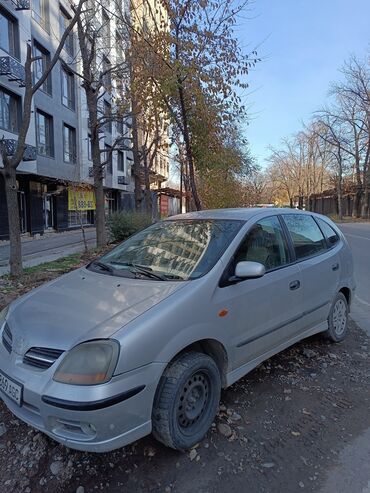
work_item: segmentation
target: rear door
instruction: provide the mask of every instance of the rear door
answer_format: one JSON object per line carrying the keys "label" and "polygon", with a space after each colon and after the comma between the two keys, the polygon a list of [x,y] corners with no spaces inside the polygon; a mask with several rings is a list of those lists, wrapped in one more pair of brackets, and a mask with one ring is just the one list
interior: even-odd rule
{"label": "rear door", "polygon": [[335,245],[331,248],[322,231],[312,215],[306,214],[284,214],[283,217],[291,238],[295,252],[296,260],[301,272],[302,277],[303,305],[303,330],[308,329],[325,323],[328,316],[332,301],[338,289],[340,269],[338,249]]}
{"label": "rear door", "polygon": [[[220,310],[227,309],[228,313],[227,319],[230,344],[234,351],[233,368],[237,368],[276,347],[291,337],[292,332],[297,331],[301,322],[302,308],[301,272],[298,266],[292,262],[284,230],[278,216],[270,216],[260,220],[251,227],[233,256],[216,292],[215,301]],[[234,274],[236,263],[244,260],[260,262],[266,266],[266,273],[263,277],[255,279],[246,279],[236,284],[230,284],[226,281]]]}

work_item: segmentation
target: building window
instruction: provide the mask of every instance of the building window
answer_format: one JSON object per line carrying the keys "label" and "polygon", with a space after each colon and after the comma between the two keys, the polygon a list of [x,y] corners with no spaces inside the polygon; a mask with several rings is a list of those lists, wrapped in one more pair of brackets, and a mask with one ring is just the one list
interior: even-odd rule
{"label": "building window", "polygon": [[21,118],[21,99],[19,96],[12,93],[0,87],[0,128],[16,134],[19,130],[19,126]]}
{"label": "building window", "polygon": [[[60,9],[59,21],[60,31],[60,37],[62,37],[65,31],[69,25],[71,21],[71,18],[67,13],[61,6]],[[71,31],[67,37],[64,46],[64,48],[69,55],[72,56],[74,55],[74,45],[73,32]]]}
{"label": "building window", "polygon": [[92,161],[92,146],[91,135],[89,134],[87,138],[87,150],[88,160],[91,161]]}
{"label": "building window", "polygon": [[54,157],[54,146],[53,123],[53,117],[39,110],[36,110],[36,131],[37,151],[39,155],[50,157]]}
{"label": "building window", "polygon": [[121,36],[117,31],[116,33],[116,43],[115,47],[116,53],[116,63],[119,64],[123,62],[124,61],[123,50],[123,40]]}
{"label": "building window", "polygon": [[117,133],[121,135],[122,137],[124,133],[124,128],[123,119],[122,121],[121,119],[117,121],[116,125]]}
{"label": "building window", "polygon": [[32,0],[32,16],[35,21],[42,26],[45,30],[49,31],[49,0]]}
{"label": "building window", "polygon": [[19,58],[19,37],[18,24],[15,18],[10,15],[4,10],[0,8],[0,48],[6,52],[10,55],[14,57]]}
{"label": "building window", "polygon": [[106,49],[110,49],[111,39],[110,20],[108,15],[104,9],[103,8],[102,15],[102,29],[101,29],[103,45]]}
{"label": "building window", "polygon": [[102,60],[102,81],[104,86],[107,91],[111,90],[112,83],[111,68],[112,70],[111,64],[108,58],[104,56]]}
{"label": "building window", "polygon": [[61,72],[61,80],[62,88],[61,86],[62,97],[62,101],[63,105],[71,109],[75,110],[75,84],[74,77],[73,73],[68,70],[62,65]]}
{"label": "building window", "polygon": [[124,172],[124,153],[122,151],[118,151],[117,154],[117,170],[123,172]]}
{"label": "building window", "polygon": [[68,214],[68,223],[69,227],[77,226],[81,226],[81,222],[83,225],[91,224],[90,223],[88,215],[88,211],[69,211]]}
{"label": "building window", "polygon": [[112,133],[112,108],[110,103],[104,100],[104,128],[106,132]]}
{"label": "building window", "polygon": [[111,146],[105,144],[105,148],[104,159],[106,162],[106,170],[108,174],[112,174],[112,157]]}
{"label": "building window", "polygon": [[[50,53],[35,40],[33,43],[33,55],[36,59],[33,64],[33,69],[34,83],[38,82],[48,67],[50,63]],[[50,95],[52,94],[52,83],[51,74],[49,74],[47,78],[41,87],[42,90]]]}
{"label": "building window", "polygon": [[72,164],[76,163],[76,129],[66,124],[63,124],[63,151],[64,161],[67,163],[72,163]]}

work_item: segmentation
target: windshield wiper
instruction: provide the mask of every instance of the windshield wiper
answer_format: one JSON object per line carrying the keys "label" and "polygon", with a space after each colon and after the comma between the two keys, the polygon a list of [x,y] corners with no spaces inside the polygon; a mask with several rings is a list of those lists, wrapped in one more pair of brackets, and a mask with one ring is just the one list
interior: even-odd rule
{"label": "windshield wiper", "polygon": [[97,266],[101,268],[101,269],[106,271],[112,274],[113,275],[115,271],[116,270],[112,267],[102,262],[98,261],[93,261],[92,264]]}
{"label": "windshield wiper", "polygon": [[133,270],[129,270],[134,273],[139,273],[151,278],[163,281],[167,280],[165,276],[158,274],[154,273],[152,268],[147,266],[136,264],[132,262],[125,262],[113,261],[114,264],[119,265],[131,267],[133,268]]}

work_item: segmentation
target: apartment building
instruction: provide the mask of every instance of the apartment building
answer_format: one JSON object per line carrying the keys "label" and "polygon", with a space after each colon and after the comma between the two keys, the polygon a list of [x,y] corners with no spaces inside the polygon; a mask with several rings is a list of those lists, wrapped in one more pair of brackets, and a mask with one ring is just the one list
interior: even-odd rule
{"label": "apartment building", "polygon": [[[155,153],[153,161],[149,170],[150,189],[161,189],[163,184],[169,179],[169,164],[170,160],[169,155],[169,124],[167,115],[162,114],[159,123],[159,136],[156,133],[153,129],[148,132],[144,121],[153,118],[153,114],[156,110],[149,107],[144,114],[138,116],[138,140],[139,148],[143,148],[145,142],[149,148],[152,142],[159,137],[157,152]],[[168,29],[168,14],[163,2],[158,0],[131,0],[130,4],[131,8],[131,20],[137,32],[159,31]],[[144,179],[144,168],[141,171]]]}
{"label": "apartment building", "polygon": [[[35,94],[31,123],[27,137],[27,148],[17,172],[20,219],[22,233],[42,233],[49,230],[64,230],[78,226],[81,217],[85,224],[94,223],[93,203],[77,213],[70,205],[69,194],[82,184],[85,190],[93,183],[91,154],[89,138],[89,122],[84,91],[81,86],[81,80],[76,74],[80,69],[79,51],[76,34],[72,31],[65,44],[60,59],[41,89]],[[55,52],[61,36],[72,17],[69,2],[62,0],[0,0],[0,138],[5,139],[9,155],[13,154],[22,113],[22,99],[24,95],[24,67],[27,43],[31,43],[34,56],[38,59],[33,64],[33,76],[35,80],[41,76],[44,68]],[[127,201],[125,197],[133,192],[133,181],[131,177],[132,152],[125,146],[113,151],[105,170],[106,210],[110,211],[122,208]],[[122,55],[115,52],[117,27],[115,17],[104,10],[104,2],[96,2],[96,16],[104,21],[105,44],[109,47],[107,56],[115,58]],[[126,121],[106,124],[101,132],[100,147],[109,154],[109,150],[118,135],[128,135],[129,129]],[[0,173],[0,240],[8,237],[8,227],[3,177]],[[113,83],[112,89],[106,92],[101,99],[102,111],[108,113],[113,111],[118,89]],[[112,63],[111,59],[106,58],[104,63]]]}

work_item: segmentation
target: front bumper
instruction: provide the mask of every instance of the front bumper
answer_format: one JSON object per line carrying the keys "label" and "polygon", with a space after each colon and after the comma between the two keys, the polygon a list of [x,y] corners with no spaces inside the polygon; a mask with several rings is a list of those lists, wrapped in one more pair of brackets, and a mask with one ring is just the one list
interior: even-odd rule
{"label": "front bumper", "polygon": [[45,371],[37,370],[23,364],[20,357],[14,354],[10,355],[0,346],[0,369],[9,376],[24,386],[22,407],[0,392],[0,397],[11,412],[20,419],[68,447],[73,449],[91,452],[107,452],[124,446],[150,433],[152,405],[156,388],[165,367],[163,363],[153,363],[113,377],[111,381],[106,384],[88,387],[67,385],[52,381],[54,368]]}

